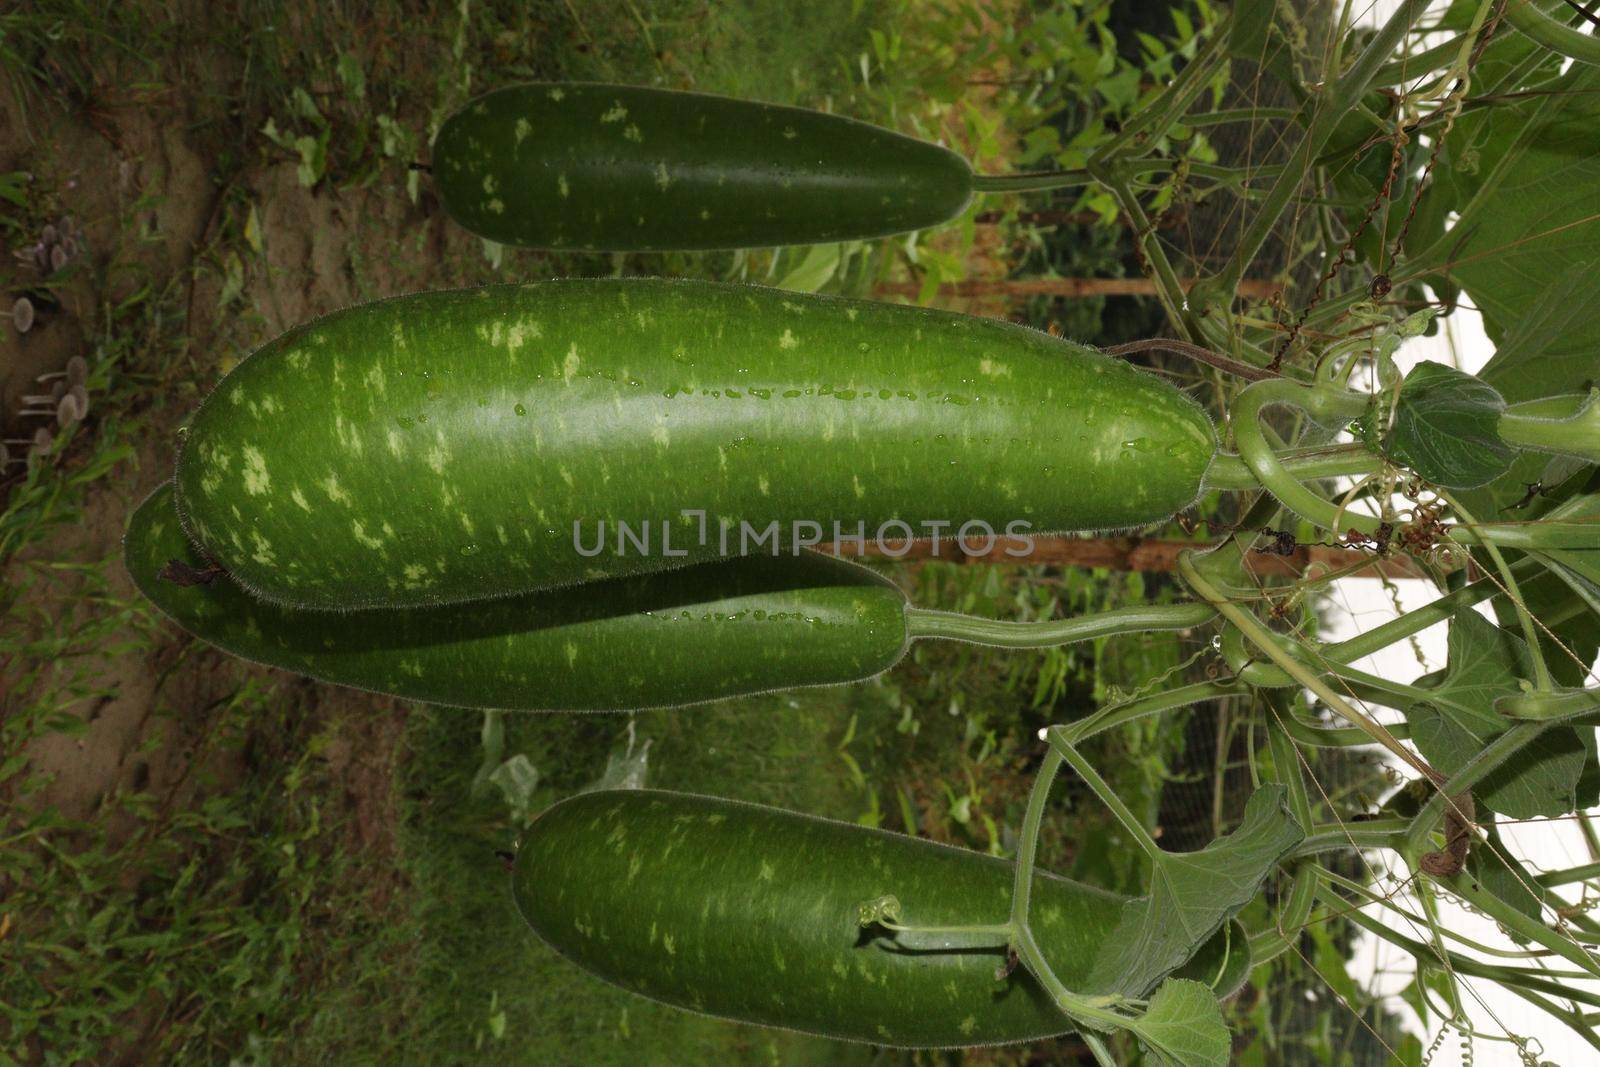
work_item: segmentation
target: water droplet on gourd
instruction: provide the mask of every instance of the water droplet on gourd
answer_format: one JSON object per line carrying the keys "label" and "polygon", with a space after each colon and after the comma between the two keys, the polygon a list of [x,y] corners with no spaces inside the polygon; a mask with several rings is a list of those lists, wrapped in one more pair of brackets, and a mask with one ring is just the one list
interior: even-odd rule
{"label": "water droplet on gourd", "polygon": [[514,411],[517,416],[526,416],[527,410],[525,406],[521,403],[517,403],[514,407]]}
{"label": "water droplet on gourd", "polygon": [[1133,439],[1123,441],[1121,446],[1125,449],[1129,449],[1140,452],[1147,452],[1152,448],[1153,444],[1150,438],[1141,436]]}

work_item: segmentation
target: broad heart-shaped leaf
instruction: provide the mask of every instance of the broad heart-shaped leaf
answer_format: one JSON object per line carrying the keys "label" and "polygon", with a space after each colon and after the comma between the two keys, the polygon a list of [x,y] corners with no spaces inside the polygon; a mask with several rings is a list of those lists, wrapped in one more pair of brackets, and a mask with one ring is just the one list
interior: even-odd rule
{"label": "broad heart-shaped leaf", "polygon": [[1427,361],[1417,364],[1406,377],[1398,397],[1393,424],[1386,443],[1388,456],[1429,482],[1449,488],[1471,488],[1487,484],[1505,472],[1518,451],[1501,440],[1498,431],[1499,418],[1507,405],[1496,389],[1480,379],[1440,363]]}
{"label": "broad heart-shaped leaf", "polygon": [[[1405,712],[1415,745],[1434,768],[1447,776],[1454,774],[1490,741],[1513,724],[1494,709],[1496,698],[1520,691],[1516,680],[1532,673],[1527,650],[1521,638],[1493,624],[1469,608],[1451,618],[1446,671],[1417,680],[1416,686],[1434,691],[1435,699],[1412,704]],[[1574,810],[1576,786],[1586,758],[1585,744],[1574,729],[1564,728],[1547,731],[1485,778],[1473,793],[1486,808],[1513,818],[1553,817]]]}
{"label": "broad heart-shaped leaf", "polygon": [[[1600,651],[1600,608],[1591,604],[1569,586],[1560,564],[1548,559],[1545,565],[1553,569],[1518,584],[1525,606],[1532,616],[1539,621],[1540,647],[1556,684],[1566,687],[1581,687],[1591,684],[1590,670]],[[1495,600],[1495,613],[1502,627],[1518,626],[1514,607],[1505,596]]]}
{"label": "broad heart-shaped leaf", "polygon": [[1198,982],[1180,979],[1167,979],[1151,998],[1145,1013],[1132,1029],[1151,1054],[1152,1062],[1163,1067],[1228,1067],[1231,1050],[1231,1038],[1218,1004],[1210,990]]}
{"label": "broad heart-shaped leaf", "polygon": [[[1480,309],[1498,352],[1480,374],[1510,403],[1582,390],[1600,376],[1600,183],[1600,67],[1579,63],[1523,101],[1463,114],[1446,140],[1435,175],[1457,187],[1455,207],[1463,213],[1448,237],[1451,279],[1465,288],[1472,304]],[[1463,501],[1483,519],[1523,495],[1523,484],[1537,480],[1547,458],[1528,452],[1489,488],[1471,494]],[[1469,204],[1467,200],[1502,162],[1508,169],[1493,192]]]}
{"label": "broad heart-shaped leaf", "polygon": [[1138,995],[1194,955],[1200,946],[1254,897],[1275,866],[1304,836],[1286,809],[1284,786],[1268,786],[1258,789],[1249,799],[1240,827],[1201,850],[1188,853],[1161,852],[1154,862],[1150,893],[1125,903],[1117,925],[1085,984],[1091,993],[1113,992]]}

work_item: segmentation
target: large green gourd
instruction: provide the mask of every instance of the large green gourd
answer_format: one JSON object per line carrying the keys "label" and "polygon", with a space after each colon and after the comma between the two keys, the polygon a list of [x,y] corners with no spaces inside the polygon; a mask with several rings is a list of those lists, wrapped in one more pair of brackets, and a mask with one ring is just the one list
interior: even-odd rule
{"label": "large green gourd", "polygon": [[1004,322],[923,309],[704,282],[607,278],[417,294],[347,309],[295,328],[242,361],[201,405],[188,430],[177,470],[178,507],[190,537],[252,593],[272,601],[329,609],[459,602],[674,566],[718,555],[728,528],[730,551],[771,551],[743,533],[832,540],[836,529],[900,536],[941,522],[946,536],[977,520],[1000,532],[1017,522],[1036,533],[1136,527],[1163,520],[1195,500],[1217,444],[1212,424],[1200,407],[1166,382],[1089,348]]}
{"label": "large green gourd", "polygon": [[973,194],[973,173],[965,160],[942,147],[841,116],[703,94],[609,84],[537,83],[503,88],[472,101],[444,122],[433,145],[432,166],[435,187],[445,208],[465,228],[500,243],[533,247],[623,251],[752,247],[861,239],[937,225],[960,214]]}
{"label": "large green gourd", "polygon": [[[726,1018],[893,1046],[932,1047],[1026,1041],[1064,1032],[1072,1026],[1023,967],[996,980],[1007,959],[1002,946],[951,948],[931,935],[896,935],[858,925],[858,906],[892,894],[900,903],[905,925],[946,926],[1005,922],[1009,909],[1014,868],[1004,860],[919,839],[777,809],[707,797],[645,790],[582,793],[545,810],[526,831],[514,865],[514,891],[519,910],[538,935],[572,962],[616,985],[666,1003]],[[1036,874],[1029,925],[1043,954],[1067,987],[1087,994],[1090,975],[1127,899],[1043,872]],[[1181,972],[1227,995],[1248,973],[1248,946],[1232,923],[1214,936]]]}
{"label": "large green gourd", "polygon": [[858,681],[891,667],[908,644],[904,596],[895,586],[863,567],[820,554],[730,560],[473,604],[339,613],[299,610],[254,600],[226,575],[208,573],[209,562],[189,544],[178,525],[171,486],[162,486],[134,512],[125,540],[125,564],[141,591],[184,630],[235,655],[338,684],[444,705],[530,711],[620,711],[689,704],[775,689]]}

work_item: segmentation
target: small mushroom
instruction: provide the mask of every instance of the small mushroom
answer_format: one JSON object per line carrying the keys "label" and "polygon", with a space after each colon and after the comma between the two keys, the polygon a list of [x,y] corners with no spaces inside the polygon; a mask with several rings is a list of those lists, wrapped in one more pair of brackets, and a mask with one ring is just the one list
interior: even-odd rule
{"label": "small mushroom", "polygon": [[56,409],[56,421],[59,428],[64,428],[80,420],[83,416],[83,412],[79,406],[77,398],[74,394],[68,393],[61,398]]}
{"label": "small mushroom", "polygon": [[54,225],[46,224],[43,228],[40,235],[40,240],[46,244],[54,244],[58,239],[58,234],[57,229]]}
{"label": "small mushroom", "polygon": [[64,370],[49,372],[39,375],[35,380],[40,384],[64,378],[69,386],[86,384],[88,368],[86,359],[81,356],[73,356],[68,361]]}
{"label": "small mushroom", "polygon": [[85,386],[79,383],[71,388],[63,399],[69,398],[74,402],[77,413],[77,418],[81,419],[85,417],[89,409],[89,397]]}
{"label": "small mushroom", "polygon": [[31,329],[35,321],[35,310],[31,301],[25,296],[17,299],[13,306],[11,315],[14,327],[19,334],[25,334]]}
{"label": "small mushroom", "polygon": [[66,249],[59,244],[52,247],[50,254],[50,263],[52,272],[57,272],[65,268],[68,262],[68,255]]}

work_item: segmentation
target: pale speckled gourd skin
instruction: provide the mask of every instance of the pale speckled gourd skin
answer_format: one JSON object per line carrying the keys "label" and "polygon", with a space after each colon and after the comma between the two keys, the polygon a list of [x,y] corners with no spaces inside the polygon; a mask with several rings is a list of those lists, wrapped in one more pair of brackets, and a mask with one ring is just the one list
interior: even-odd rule
{"label": "pale speckled gourd skin", "polygon": [[[902,923],[928,926],[998,923],[1007,919],[1014,869],[1008,861],[907,836],[772,808],[701,796],[646,790],[580,793],[545,810],[525,832],[514,865],[513,890],[520,912],[540,938],[576,965],[623,988],[677,1007],[748,1022],[897,1047],[943,1047],[1020,1042],[1067,1032],[1071,1027],[1023,967],[997,983],[994,972],[1006,959],[1002,948],[910,952],[896,948],[882,929],[861,930],[856,906],[892,893],[902,903]],[[1031,927],[1046,958],[1069,989],[1093,994],[1083,986],[1127,899],[1041,871],[1032,890]],[[1227,975],[1230,993],[1248,971],[1247,961]],[[1219,961],[1220,934],[1206,946]]]}
{"label": "pale speckled gourd skin", "polygon": [[513,246],[614,251],[738,248],[862,239],[934,226],[960,215],[972,197],[972,172],[965,160],[942,147],[841,116],[704,94],[595,83],[533,83],[493,91],[471,102],[443,122],[432,150],[433,182],[442,203],[457,223],[484,237]]}
{"label": "pale speckled gourd skin", "polygon": [[525,711],[620,711],[691,704],[770,690],[858,681],[890,668],[908,647],[904,595],[894,585],[866,568],[821,554],[731,560],[480,603],[411,610],[334,613],[288,609],[253,599],[224,575],[207,584],[185,586],[157,577],[172,558],[201,570],[207,563],[180,531],[170,484],[154,492],[131,517],[125,541],[125,563],[139,590],[188,633],[240,657],[338,684],[441,705]]}
{"label": "pale speckled gourd skin", "polygon": [[[940,311],[709,282],[649,279],[573,279],[411,295],[350,308],[295,328],[243,360],[199,407],[184,440],[177,469],[178,511],[191,538],[257,597],[305,607],[415,606],[480,599],[692,562],[694,558],[617,551],[614,523],[672,523],[675,549],[684,549],[699,525],[681,509],[705,509],[713,536],[701,558],[717,555],[716,522],[788,529],[795,519],[877,530],[884,521],[986,521],[997,531],[1022,520],[1036,533],[1134,528],[1163,520],[1195,501],[1216,448],[1215,429],[1202,409],[1169,383],[1091,349],[1013,324]],[[589,546],[604,520],[607,551],[589,559],[574,549],[574,522]]]}

